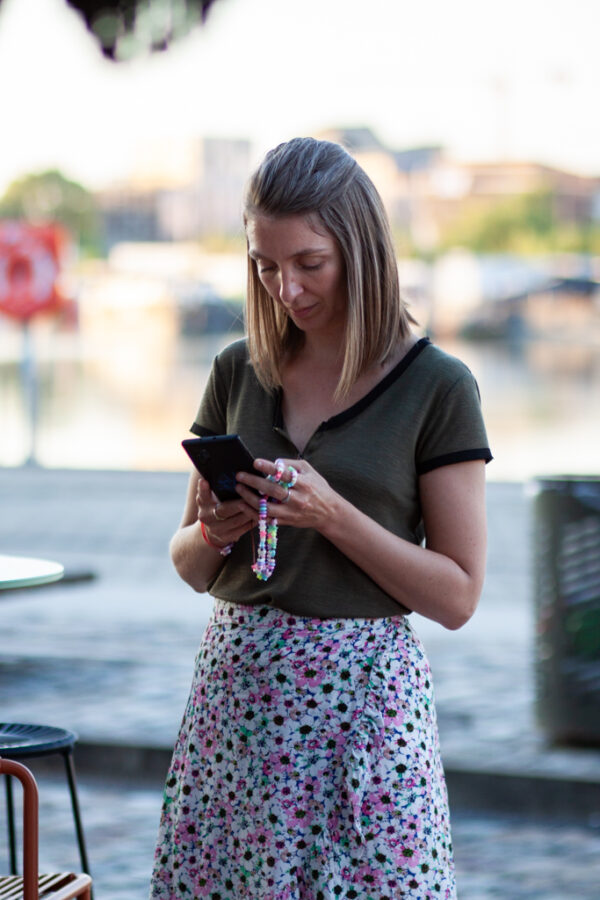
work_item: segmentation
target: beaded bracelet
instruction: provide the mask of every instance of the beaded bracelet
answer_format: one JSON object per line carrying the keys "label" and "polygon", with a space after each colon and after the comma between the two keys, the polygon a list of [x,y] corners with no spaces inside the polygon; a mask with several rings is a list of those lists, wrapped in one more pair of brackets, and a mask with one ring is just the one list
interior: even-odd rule
{"label": "beaded bracelet", "polygon": [[206,543],[212,548],[219,551],[221,556],[228,556],[231,552],[233,548],[234,544],[230,543],[221,547],[215,544],[209,539],[204,523],[200,521],[202,535]]}

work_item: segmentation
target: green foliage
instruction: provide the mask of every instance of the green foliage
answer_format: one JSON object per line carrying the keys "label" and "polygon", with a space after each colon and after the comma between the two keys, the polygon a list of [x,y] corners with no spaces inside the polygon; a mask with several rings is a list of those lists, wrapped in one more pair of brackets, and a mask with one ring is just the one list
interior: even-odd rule
{"label": "green foliage", "polygon": [[100,216],[93,195],[81,185],[66,178],[58,170],[50,170],[42,173],[28,175],[11,183],[4,195],[0,200],[0,218],[23,219],[33,223],[53,221],[61,223],[68,231],[72,240],[76,242],[85,255],[97,255],[100,247]]}
{"label": "green foliage", "polygon": [[399,257],[425,257],[426,255],[416,244],[408,228],[396,225],[392,225],[392,234],[395,248]]}
{"label": "green foliage", "polygon": [[492,253],[505,252],[525,254],[551,252],[597,252],[600,245],[600,229],[579,223],[561,221],[556,214],[557,203],[553,192],[545,190],[501,199],[483,206],[466,203],[463,213],[446,229],[441,242],[441,250],[459,246],[466,247],[477,253]]}

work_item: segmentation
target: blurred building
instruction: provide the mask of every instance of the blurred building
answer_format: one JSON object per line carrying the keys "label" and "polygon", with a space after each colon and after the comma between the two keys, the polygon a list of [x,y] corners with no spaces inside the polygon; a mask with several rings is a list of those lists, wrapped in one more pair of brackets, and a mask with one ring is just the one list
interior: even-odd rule
{"label": "blurred building", "polygon": [[[400,149],[389,148],[367,127],[325,129],[318,136],[344,144],[377,185],[400,243],[404,234],[409,244],[399,252],[415,249],[425,253],[436,251],[446,231],[465,213],[489,210],[500,201],[544,192],[551,196],[552,224],[587,225],[600,219],[600,178],[584,177],[530,161],[467,162],[455,159],[439,144]],[[208,138],[165,140],[146,144],[128,181],[97,195],[103,218],[106,250],[123,241],[178,241],[197,240],[216,235],[231,236],[241,233],[241,198],[252,163],[251,143],[246,139]]]}
{"label": "blurred building", "polygon": [[432,213],[425,205],[425,199],[431,192],[426,186],[433,173],[438,172],[445,164],[444,148],[436,145],[412,148],[399,151],[386,147],[368,127],[349,128],[331,128],[320,133],[318,137],[342,144],[350,152],[376,185],[394,228],[408,233],[416,246],[425,249],[433,248],[437,244],[438,232]]}
{"label": "blurred building", "polygon": [[167,140],[145,145],[134,171],[127,182],[98,193],[98,199],[103,221],[105,246],[107,251],[117,243],[133,241],[175,241],[200,239],[208,235],[237,235],[241,229],[241,201],[243,188],[251,167],[251,143],[245,139],[207,138]]}
{"label": "blurred building", "polygon": [[486,163],[471,163],[454,159],[440,146],[425,146],[399,150],[385,146],[369,128],[330,128],[318,136],[341,143],[348,149],[373,180],[381,195],[394,228],[407,233],[416,248],[427,252],[436,248],[445,229],[467,210],[489,208],[499,200],[547,191],[553,198],[552,216],[556,224],[584,225],[600,218],[600,178],[584,177],[529,161],[502,161]]}

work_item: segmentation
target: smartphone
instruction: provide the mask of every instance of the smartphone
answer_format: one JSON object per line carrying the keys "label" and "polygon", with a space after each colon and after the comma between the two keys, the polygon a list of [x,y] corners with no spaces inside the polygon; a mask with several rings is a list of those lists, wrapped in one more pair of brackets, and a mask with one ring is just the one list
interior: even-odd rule
{"label": "smartphone", "polygon": [[236,472],[243,471],[258,474],[253,465],[254,458],[240,437],[236,434],[184,439],[182,446],[199,472],[209,483],[216,496],[222,501],[240,498],[235,489],[236,483]]}

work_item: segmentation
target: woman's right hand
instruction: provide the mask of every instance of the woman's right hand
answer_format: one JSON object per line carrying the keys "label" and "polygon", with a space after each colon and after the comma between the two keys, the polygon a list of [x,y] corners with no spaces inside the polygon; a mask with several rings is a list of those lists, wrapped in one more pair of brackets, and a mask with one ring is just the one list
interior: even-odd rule
{"label": "woman's right hand", "polygon": [[[175,568],[182,579],[198,592],[203,593],[225,559],[219,554],[219,549],[237,541],[244,533],[252,529],[258,521],[258,513],[242,499],[220,503],[205,480],[194,469],[190,476],[182,520],[170,543],[170,553]],[[206,534],[206,539],[202,533],[202,525]]]}
{"label": "woman's right hand", "polygon": [[255,510],[241,499],[221,502],[212,491],[209,484],[202,476],[198,476],[196,491],[197,520],[204,525],[204,530],[211,543],[219,547],[234,543],[245,533],[255,527],[258,522],[258,516]]}

